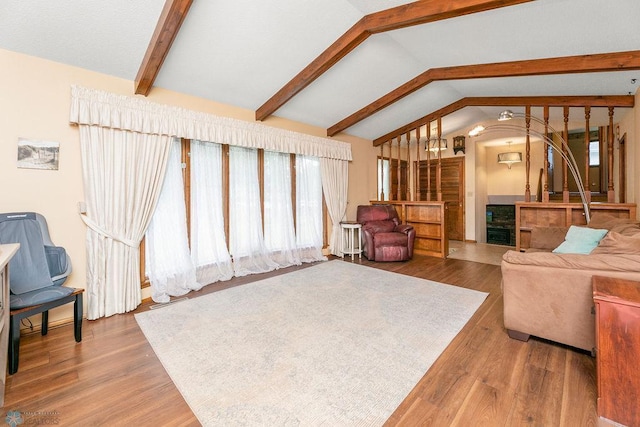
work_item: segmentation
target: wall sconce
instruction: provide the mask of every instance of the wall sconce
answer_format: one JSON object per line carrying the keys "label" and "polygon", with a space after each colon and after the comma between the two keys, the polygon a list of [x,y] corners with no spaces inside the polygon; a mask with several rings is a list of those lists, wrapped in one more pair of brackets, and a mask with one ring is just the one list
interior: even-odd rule
{"label": "wall sconce", "polygon": [[[513,164],[522,162],[522,152],[516,152],[510,151],[508,152],[499,153],[497,157],[498,163],[507,165],[509,170]],[[509,147],[510,147],[512,141],[508,141]]]}
{"label": "wall sconce", "polygon": [[453,138],[453,145],[454,155],[456,155],[458,151],[462,151],[463,154],[465,154],[465,136],[457,136]]}

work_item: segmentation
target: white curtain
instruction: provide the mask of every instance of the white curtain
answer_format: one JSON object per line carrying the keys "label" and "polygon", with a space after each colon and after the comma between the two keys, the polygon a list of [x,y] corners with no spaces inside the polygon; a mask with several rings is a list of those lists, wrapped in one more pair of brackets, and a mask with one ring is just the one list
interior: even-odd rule
{"label": "white curtain", "polygon": [[250,122],[193,111],[178,107],[154,103],[142,98],[125,96],[72,85],[70,119],[72,123],[97,125],[114,128],[130,130],[148,134],[172,135],[182,138],[217,142],[232,145],[253,148],[262,148],[266,150],[348,160],[352,159],[350,144],[334,140],[272,127],[258,122]]}
{"label": "white curtain", "polygon": [[348,163],[342,160],[324,158],[320,159],[322,178],[322,185],[327,206],[332,222],[332,230],[329,244],[331,254],[340,256],[341,252],[340,248],[341,234],[340,222],[344,219],[347,207],[348,177]]}
{"label": "white curtain", "polygon": [[312,262],[327,259],[322,255],[323,237],[322,202],[322,186],[319,160],[317,157],[296,155],[296,242],[303,262]]}
{"label": "white curtain", "polygon": [[195,268],[192,262],[188,245],[185,202],[181,163],[181,142],[177,139],[173,142],[164,182],[157,206],[146,234],[145,247],[146,271],[151,284],[153,302],[165,303],[170,301],[170,296],[179,296],[202,287],[196,280]]}
{"label": "white curtain", "polygon": [[270,271],[278,268],[278,264],[271,260],[268,255],[263,236],[260,194],[258,175],[257,150],[232,146],[229,149],[229,197],[230,251],[233,258],[235,276],[241,276]]}
{"label": "white curtain", "polygon": [[222,171],[222,153],[221,144],[192,140],[190,149],[191,175],[191,255],[196,268],[196,273],[198,282],[205,285],[230,279],[233,275],[233,267],[226,243],[223,212]]}
{"label": "white curtain", "polygon": [[87,318],[91,320],[133,310],[141,303],[139,244],[147,228],[156,205],[164,177],[167,160],[171,146],[171,138],[164,135],[152,135],[98,126],[79,125],[86,213],[80,216],[88,226],[86,235],[87,257],[87,295],[88,307]]}
{"label": "white curtain", "polygon": [[300,257],[296,245],[296,235],[294,225],[292,201],[290,154],[264,151],[264,232],[265,244],[272,260],[276,262],[281,268],[301,264]]}

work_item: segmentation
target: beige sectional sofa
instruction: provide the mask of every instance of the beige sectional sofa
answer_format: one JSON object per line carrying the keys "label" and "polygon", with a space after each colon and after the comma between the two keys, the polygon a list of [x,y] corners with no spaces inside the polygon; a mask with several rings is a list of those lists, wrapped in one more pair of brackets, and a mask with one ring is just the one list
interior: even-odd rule
{"label": "beige sectional sofa", "polygon": [[533,228],[531,237],[532,247],[525,252],[509,251],[504,255],[502,262],[502,284],[504,300],[504,324],[510,337],[526,341],[531,335],[589,351],[595,347],[595,320],[593,312],[592,285],[591,280],[594,275],[614,277],[640,281],[640,224],[635,220],[612,218],[605,214],[593,217],[589,227],[610,230],[590,254],[557,253],[549,252],[563,241],[567,229]]}

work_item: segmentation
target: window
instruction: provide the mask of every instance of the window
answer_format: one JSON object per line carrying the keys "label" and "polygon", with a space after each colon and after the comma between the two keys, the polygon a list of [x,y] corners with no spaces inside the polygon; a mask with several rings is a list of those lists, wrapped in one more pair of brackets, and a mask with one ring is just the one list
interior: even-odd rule
{"label": "window", "polygon": [[378,176],[378,196],[382,195],[381,200],[389,200],[390,190],[390,164],[389,159],[383,158],[378,158],[377,170]]}
{"label": "window", "polygon": [[[237,276],[268,271],[286,266],[325,259],[322,255],[324,221],[320,163],[319,158],[258,150],[199,141],[176,141],[172,151],[162,192],[145,243],[145,267],[154,288],[154,301],[168,300],[169,295],[182,294],[207,284]],[[172,269],[179,269],[189,279],[181,280],[177,288],[171,285],[180,275]],[[158,289],[157,283],[168,285]]]}
{"label": "window", "polygon": [[596,141],[590,141],[589,146],[589,165],[592,166],[599,166],[600,164],[600,144],[598,140],[594,140]]}

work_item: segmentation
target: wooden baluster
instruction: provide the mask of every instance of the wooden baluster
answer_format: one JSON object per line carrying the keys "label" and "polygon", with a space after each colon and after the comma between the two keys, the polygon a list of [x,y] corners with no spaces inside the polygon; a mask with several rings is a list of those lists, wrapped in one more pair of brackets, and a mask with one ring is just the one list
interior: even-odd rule
{"label": "wooden baluster", "polygon": [[383,149],[385,144],[383,142],[380,146],[380,180],[379,185],[380,183],[379,194],[379,201],[384,201],[385,196],[384,191],[384,151]]}
{"label": "wooden baluster", "polygon": [[407,179],[406,178],[407,188],[405,200],[412,200],[411,195],[411,169],[412,171],[411,164],[411,152],[410,148],[411,136],[410,131],[408,131],[405,137],[407,141],[407,165],[406,169]]}
{"label": "wooden baluster", "polygon": [[393,200],[393,196],[392,181],[393,170],[392,165],[392,155],[393,139],[389,140],[389,187],[388,192],[389,190],[388,199],[389,201]]}
{"label": "wooden baluster", "polygon": [[397,138],[397,145],[398,143],[397,152],[397,189],[396,200],[402,200],[401,193],[401,154],[400,150],[401,146],[401,138],[399,135]]}
{"label": "wooden baluster", "polygon": [[531,108],[529,104],[525,108],[526,139],[525,142],[525,202],[531,202],[530,181],[530,136],[531,114]]}
{"label": "wooden baluster", "polygon": [[583,182],[585,186],[585,198],[587,203],[591,203],[590,176],[590,116],[591,106],[585,106],[585,160],[584,165],[585,169],[585,173]]}
{"label": "wooden baluster", "polygon": [[416,161],[415,182],[416,180],[415,190],[416,200],[421,201],[420,173],[420,143],[419,145],[420,139],[420,125],[416,129]]}
{"label": "wooden baluster", "polygon": [[613,120],[614,112],[614,107],[609,107],[609,122],[607,143],[608,159],[608,182],[607,201],[610,203],[615,203],[615,196],[613,176],[614,160],[614,154],[613,150],[614,146],[614,124]]}
{"label": "wooden baluster", "polygon": [[[568,167],[567,162],[563,159],[562,163],[563,167],[562,169],[563,175],[563,202],[567,204],[570,200],[569,194],[568,179]],[[565,105],[564,110],[564,125],[563,138],[565,143],[568,143],[568,131],[569,111],[569,107]],[[563,144],[562,151],[568,156],[567,148],[565,144]]]}
{"label": "wooden baluster", "polygon": [[[544,161],[543,166],[544,170],[543,173],[544,185],[543,192],[542,196],[543,202],[549,202],[549,187],[548,183],[549,175],[548,177],[549,161],[549,149],[546,144],[543,144],[544,156]],[[544,130],[544,135],[547,136],[549,132],[549,106],[545,105],[543,110]]]}
{"label": "wooden baluster", "polygon": [[426,141],[427,157],[427,196],[426,200],[431,202],[431,158],[430,141],[431,133],[430,122],[427,123],[426,133],[427,143]]}
{"label": "wooden baluster", "polygon": [[442,201],[442,190],[441,177],[442,173],[441,168],[442,170],[441,158],[442,154],[441,145],[442,132],[441,127],[441,117],[438,117],[437,120],[438,132],[437,130],[438,146],[438,159],[436,181],[437,201]]}

